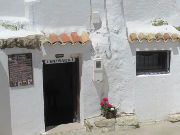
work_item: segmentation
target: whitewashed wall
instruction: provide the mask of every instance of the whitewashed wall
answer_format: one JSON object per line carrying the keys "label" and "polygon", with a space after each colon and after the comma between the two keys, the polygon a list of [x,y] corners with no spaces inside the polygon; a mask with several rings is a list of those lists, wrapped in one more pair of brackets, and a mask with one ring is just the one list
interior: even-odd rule
{"label": "whitewashed wall", "polygon": [[[7,104],[7,108],[9,103],[11,108],[10,110],[5,109],[7,110],[6,114],[7,116],[10,112],[10,116],[8,116],[7,120],[2,121],[0,122],[8,122],[7,125],[3,126],[7,126],[4,130],[10,127],[11,127],[8,132],[1,135],[11,135],[10,131],[12,131],[12,135],[25,135],[23,134],[30,135],[37,135],[41,132],[39,131],[44,131],[44,110],[43,103],[44,105],[43,96],[42,83],[43,85],[42,76],[42,69],[41,56],[39,51],[35,50],[34,51],[23,49],[8,49],[4,51],[0,51],[1,55],[1,63],[4,67],[4,69],[1,68],[1,73],[5,73],[3,75],[7,77],[2,78],[7,80],[5,83],[1,85],[1,89],[7,90],[6,91],[6,97],[10,97],[3,101],[3,102]],[[32,53],[33,57],[33,62],[34,70],[33,68],[34,76],[34,86],[24,87],[10,88],[8,82],[8,78],[9,74],[8,69],[8,59],[7,55],[10,54],[18,54],[21,53]],[[9,121],[10,117],[11,119],[11,124]],[[0,130],[0,134],[3,131]]]}
{"label": "whitewashed wall", "polygon": [[139,20],[144,21],[145,19],[160,18],[158,17],[163,18],[168,16],[172,16],[173,14],[177,14],[177,1],[175,0],[160,0],[156,1],[152,0],[135,0],[137,1],[131,0],[124,0],[125,15],[127,19],[127,21]]}
{"label": "whitewashed wall", "polygon": [[[142,45],[141,50],[165,49],[172,50],[171,56],[171,73],[167,75],[143,76],[136,76],[135,52],[137,45],[130,45],[127,40],[126,26],[125,24],[123,10],[125,13],[127,22],[140,19],[144,20],[156,17],[168,17],[175,14],[177,8],[175,4],[169,0],[156,2],[139,0],[135,2],[131,0],[124,1],[124,8],[122,5],[122,0],[107,1],[107,10],[110,33],[112,55],[110,55],[107,30],[105,26],[105,16],[103,8],[103,1],[92,0],[93,11],[99,11],[103,22],[102,28],[95,32],[91,32],[91,38],[94,48],[98,43],[100,50],[100,55],[102,56],[104,63],[104,81],[101,83],[92,82],[93,74],[93,61],[89,59],[91,50],[86,51],[84,50],[79,51],[66,48],[65,49],[59,48],[45,49],[43,53],[45,53],[44,58],[53,58],[54,53],[74,53],[79,54],[84,51],[86,54],[81,55],[82,60],[81,77],[81,103],[80,107],[81,111],[81,122],[85,118],[91,117],[100,114],[99,103],[101,98],[108,96],[111,102],[115,105],[120,105],[120,111],[125,112],[135,112],[140,120],[141,121],[162,120],[170,113],[179,112],[180,104],[179,105],[180,94],[178,90],[180,88],[179,83],[179,48],[179,44],[168,44],[166,48],[163,44],[155,44],[150,47],[146,44]],[[42,77],[42,52],[36,51],[31,51],[33,55],[34,75],[38,75],[34,77],[35,83],[33,87],[27,87],[11,89],[8,86],[7,82],[8,78],[7,57],[5,53],[9,54],[14,53],[19,53],[30,52],[25,49],[9,49],[4,52],[0,51],[0,72],[6,79],[6,83],[0,82],[2,91],[7,98],[6,100],[6,104],[1,103],[5,110],[1,111],[2,117],[0,119],[7,118],[6,128],[2,128],[3,126],[0,120],[0,125],[3,130],[0,131],[6,135],[11,135],[10,130],[12,127],[12,135],[35,135],[44,130],[44,119]],[[63,27],[60,31],[71,31],[76,27],[86,27],[88,23],[89,9],[89,2],[81,0],[75,1],[69,0],[64,3],[57,1],[44,0],[36,5],[39,9],[34,10],[35,18],[34,23],[41,30],[49,29],[52,32],[56,32],[57,29]],[[11,118],[8,113],[11,106]],[[107,52],[108,58],[106,55],[105,50]],[[7,100],[9,96],[11,100]]]}
{"label": "whitewashed wall", "polygon": [[41,0],[40,2],[36,2],[34,5],[34,25],[39,28],[40,28],[45,31],[51,30],[56,31],[57,31],[58,28],[67,27],[72,27],[73,30],[74,28],[75,27],[85,27],[90,24],[88,24],[90,8],[89,7],[89,3],[88,1],[80,0],[75,0],[77,1],[71,0],[65,0],[67,1],[61,0]]}
{"label": "whitewashed wall", "polygon": [[[94,97],[97,97],[94,91],[100,92],[100,97],[108,95],[110,101],[116,105],[120,105],[120,111],[125,112],[132,112],[136,113],[140,121],[150,121],[161,120],[166,119],[167,115],[171,113],[179,112],[179,87],[178,83],[179,79],[179,71],[178,67],[179,59],[179,43],[174,44],[170,42],[165,48],[163,43],[158,44],[154,43],[151,47],[146,44],[141,44],[141,50],[156,50],[154,49],[164,50],[162,49],[172,50],[171,57],[171,73],[167,75],[141,76],[136,76],[136,61],[135,50],[138,45],[130,45],[127,40],[127,36],[126,27],[124,24],[123,12],[121,2],[123,1],[116,0],[114,1],[107,1],[108,20],[110,31],[111,42],[112,48],[112,56],[109,60],[106,56],[105,49],[108,53],[108,48],[107,35],[109,34],[104,34],[106,30],[104,27],[98,31],[98,33],[95,32],[91,34],[91,38],[95,47],[98,42],[100,50],[101,55],[104,61],[105,77],[105,82],[108,82],[108,86],[104,87],[106,83],[100,84],[94,88],[94,85],[89,85],[91,90],[93,92],[88,95],[95,98],[91,101],[86,100],[86,104],[89,105],[93,104],[99,101]],[[158,1],[158,5],[156,1],[135,1],[129,0],[124,2],[124,7],[125,17],[126,21],[134,21],[138,20],[146,22],[155,18],[156,17],[169,18],[173,16],[178,14],[177,9],[177,5],[173,2],[168,0],[164,1]],[[87,108],[87,113],[84,114],[88,117],[92,116],[93,112],[92,110]],[[175,19],[170,22],[175,24],[176,20]],[[94,109],[96,113],[99,108]],[[100,10],[103,12],[103,9]],[[102,16],[104,15],[102,12]],[[88,112],[92,112],[91,114]]]}
{"label": "whitewashed wall", "polygon": [[10,100],[10,91],[8,85],[9,85],[8,82],[8,72],[6,66],[5,66],[3,61],[4,59],[3,54],[4,53],[0,52],[0,57],[1,55],[0,60],[0,105],[1,109],[0,110],[0,134],[3,135],[11,135],[12,132],[11,127],[11,117]]}
{"label": "whitewashed wall", "polygon": [[[180,44],[178,43],[172,43],[172,42],[164,44],[165,43],[155,43],[157,42],[149,44],[150,43],[143,43],[141,46],[137,44],[131,45],[130,45],[133,56],[133,62],[132,66],[135,67],[136,56],[135,55],[137,49],[137,51],[142,50],[140,51],[149,50],[171,50],[171,54],[170,73],[168,74],[150,75],[134,76],[134,80],[135,80],[133,85],[135,101],[135,111],[141,121],[147,121],[162,120],[166,119],[168,114],[180,112],[180,93],[179,89],[180,87],[179,83],[180,79],[180,71],[179,67],[180,59],[179,60],[180,55],[179,48]],[[132,70],[132,74],[136,75],[136,72]]]}
{"label": "whitewashed wall", "polygon": [[17,1],[11,0],[1,0],[0,3],[0,16],[9,16],[20,17],[24,17],[25,15],[25,11],[24,0],[15,0]]}

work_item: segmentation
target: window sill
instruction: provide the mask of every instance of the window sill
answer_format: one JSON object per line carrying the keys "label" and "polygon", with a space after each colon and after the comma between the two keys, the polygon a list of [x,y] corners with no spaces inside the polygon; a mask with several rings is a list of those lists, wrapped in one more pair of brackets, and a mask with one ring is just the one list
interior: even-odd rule
{"label": "window sill", "polygon": [[156,76],[154,77],[159,76],[168,76],[172,74],[169,72],[163,73],[165,72],[162,73],[154,73],[140,74],[136,74],[136,77],[149,77],[152,76],[150,77]]}

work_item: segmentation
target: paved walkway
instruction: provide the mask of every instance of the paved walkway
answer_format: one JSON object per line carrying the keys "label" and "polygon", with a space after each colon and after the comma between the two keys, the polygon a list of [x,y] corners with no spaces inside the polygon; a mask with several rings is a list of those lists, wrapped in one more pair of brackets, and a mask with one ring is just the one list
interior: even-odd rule
{"label": "paved walkway", "polygon": [[164,122],[160,122],[162,123],[144,124],[140,124],[140,128],[135,128],[137,129],[130,127],[132,128],[128,127],[120,128],[115,128],[115,131],[107,132],[108,131],[101,132],[103,131],[98,132],[100,131],[87,132],[84,130],[82,130],[78,131],[78,130],[71,132],[65,132],[63,133],[58,131],[71,131],[73,129],[81,129],[82,127],[78,124],[73,124],[65,125],[69,128],[65,127],[62,129],[63,126],[60,126],[52,130],[47,134],[50,135],[180,135],[180,122],[176,123]]}
{"label": "paved walkway", "polygon": [[115,131],[115,132],[110,133],[106,133],[106,135],[180,135],[180,122],[178,123],[162,122],[161,123],[151,124],[147,124],[141,125],[141,127],[137,129],[126,129],[120,130],[120,129]]}

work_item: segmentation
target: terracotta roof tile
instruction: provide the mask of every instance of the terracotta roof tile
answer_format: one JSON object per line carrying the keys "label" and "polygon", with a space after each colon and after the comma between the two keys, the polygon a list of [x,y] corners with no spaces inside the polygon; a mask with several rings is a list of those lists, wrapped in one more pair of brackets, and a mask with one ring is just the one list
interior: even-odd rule
{"label": "terracotta roof tile", "polygon": [[135,33],[130,33],[130,35],[128,37],[129,42],[132,43],[136,41],[142,42],[145,41],[150,42],[154,41],[158,42],[162,41],[166,42],[171,41],[175,42],[176,41],[180,41],[180,34],[174,33],[175,34],[167,33],[162,34],[160,33],[149,33],[143,34],[145,33],[139,33],[138,35]]}
{"label": "terracotta roof tile", "polygon": [[59,44],[64,45],[68,44],[69,43],[73,45],[77,44],[75,43],[86,44],[89,40],[90,42],[89,34],[86,32],[84,32],[80,35],[79,36],[77,32],[73,32],[69,34],[63,33],[62,33],[59,35],[52,33],[49,35],[49,37],[44,36],[41,40],[41,41],[43,45],[48,44],[53,44],[58,42]]}
{"label": "terracotta roof tile", "polygon": [[60,42],[60,40],[59,40],[57,35],[53,33],[49,35],[49,41],[53,44],[57,42]]}
{"label": "terracotta roof tile", "polygon": [[155,36],[156,38],[156,42],[161,42],[159,41],[163,40],[163,35],[161,33],[157,33]]}
{"label": "terracotta roof tile", "polygon": [[84,44],[89,41],[90,41],[89,34],[85,32],[84,31],[81,35],[81,42]]}
{"label": "terracotta roof tile", "polygon": [[73,43],[80,43],[81,42],[80,38],[77,33],[78,32],[72,32],[71,34],[71,38]]}
{"label": "terracotta roof tile", "polygon": [[131,33],[128,39],[130,43],[131,42],[138,41],[138,38],[136,33]]}
{"label": "terracotta roof tile", "polygon": [[145,40],[146,38],[146,37],[144,33],[140,33],[138,36],[139,42],[141,42]]}
{"label": "terracotta roof tile", "polygon": [[155,40],[156,39],[155,34],[151,33],[148,34],[146,40],[147,38],[147,42],[151,42]]}
{"label": "terracotta roof tile", "polygon": [[59,34],[61,35],[59,36],[61,41],[63,41],[61,42],[66,44],[67,43],[72,43],[72,41],[71,41],[69,36],[65,33],[61,33],[63,34]]}
{"label": "terracotta roof tile", "polygon": [[178,34],[173,34],[171,35],[172,39],[173,43],[174,42],[180,39],[180,35],[179,37]]}
{"label": "terracotta roof tile", "polygon": [[166,42],[170,40],[171,40],[171,35],[170,37],[169,33],[164,33],[163,38],[164,38],[164,42]]}

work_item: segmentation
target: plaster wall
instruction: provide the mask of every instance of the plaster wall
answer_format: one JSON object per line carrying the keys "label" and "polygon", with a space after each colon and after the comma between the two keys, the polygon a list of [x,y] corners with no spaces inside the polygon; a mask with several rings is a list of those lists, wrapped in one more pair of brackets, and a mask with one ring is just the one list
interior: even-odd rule
{"label": "plaster wall", "polygon": [[[10,100],[10,93],[8,81],[8,76],[5,65],[4,66],[4,62],[3,57],[0,57],[0,108],[1,106],[0,113],[0,134],[3,135],[12,135],[11,122],[11,117]],[[3,54],[4,53],[0,52],[0,56],[3,56]]]}
{"label": "plaster wall", "polygon": [[152,0],[145,1],[147,0],[139,0],[133,1],[135,0],[124,0],[124,4],[125,14],[127,21],[140,20],[142,21],[155,18],[165,18],[173,15],[179,13],[177,12],[178,8],[178,4],[177,0],[160,0],[156,1]]}
{"label": "plaster wall", "polygon": [[[156,42],[149,45],[148,44],[150,43],[143,43],[141,46],[137,44],[130,44],[131,49],[133,56],[132,55],[133,61],[133,67],[136,67],[136,51],[160,50],[170,50],[171,52],[170,73],[166,74],[148,75],[146,75],[134,76],[134,80],[135,80],[133,85],[135,101],[135,111],[141,121],[149,121],[162,120],[166,119],[168,114],[175,113],[179,112],[180,111],[179,106],[180,108],[180,97],[179,86],[180,88],[179,81],[180,71],[178,67],[179,67],[179,55],[180,57],[179,50],[179,43],[174,43],[170,42],[165,45],[163,44],[165,43],[156,43]],[[131,72],[135,75],[137,73],[134,71]]]}
{"label": "plaster wall", "polygon": [[39,2],[34,3],[32,9],[31,8],[32,12],[31,14],[35,17],[30,19],[34,19],[34,25],[41,29],[45,31],[51,30],[58,31],[56,30],[62,27],[74,27],[72,28],[77,27],[79,28],[88,26],[89,18],[89,11],[90,13],[89,3],[88,1],[80,0],[76,0],[76,2],[73,1],[75,0],[65,0],[67,1],[61,0],[42,0]]}
{"label": "plaster wall", "polygon": [[[8,110],[8,111],[6,115],[10,115],[8,119],[3,121],[3,122],[7,121],[8,123],[4,126],[8,126],[5,129],[9,127],[13,128],[8,132],[12,132],[12,135],[24,135],[24,134],[29,135],[37,135],[42,131],[44,131],[44,109],[43,104],[44,104],[43,100],[42,81],[42,70],[41,57],[40,52],[36,50],[18,49],[7,49],[0,52],[1,54],[1,62],[4,67],[4,73],[6,77],[6,83],[2,84],[1,87],[2,88],[7,91],[8,94],[8,91],[10,95],[5,96],[7,97],[11,97],[3,101],[6,102],[10,104],[11,110]],[[9,71],[8,70],[8,59],[7,55],[10,54],[18,54],[20,53],[32,53],[33,58],[33,62],[34,70],[33,68],[34,78],[34,85],[32,86],[24,87],[10,88],[8,82]],[[11,134],[7,133],[3,134],[4,135],[11,135]],[[8,122],[9,120],[11,117],[11,122]],[[9,99],[9,102],[5,101]],[[8,116],[4,117],[5,118]]]}
{"label": "plaster wall", "polygon": [[[104,70],[104,78],[103,82],[91,82],[91,84],[85,84],[90,88],[86,90],[87,97],[88,95],[92,99],[86,98],[86,103],[85,101],[86,106],[93,106],[96,111],[92,112],[92,108],[86,108],[86,112],[84,113],[85,117],[90,117],[97,112],[96,114],[99,115],[100,106],[95,106],[95,104],[99,104],[100,101],[103,97],[108,96],[110,100],[110,102],[116,106],[120,106],[120,111],[128,112],[130,113],[134,111],[133,80],[133,73],[128,71],[134,71],[134,67],[130,65],[132,65],[132,55],[128,45],[126,34],[126,28],[123,14],[122,1],[116,0],[114,1],[107,1],[107,13],[108,19],[105,18],[105,13],[103,9],[102,10],[104,17],[103,23],[103,27],[95,32],[91,32],[91,37],[94,47],[95,48],[100,48],[96,50],[96,54],[101,56],[103,58]],[[86,68],[90,67],[92,70],[93,66],[93,61],[86,66]],[[85,72],[88,76],[92,79],[94,74]],[[108,29],[106,26],[105,21],[108,21]],[[110,33],[107,32],[109,28]]]}
{"label": "plaster wall", "polygon": [[[113,1],[107,1],[107,19],[110,33],[109,34],[105,26],[100,29],[96,32],[91,33],[91,38],[93,42],[94,47],[96,48],[98,43],[99,53],[103,59],[104,63],[104,82],[97,84],[89,85],[89,89],[91,89],[92,93],[88,95],[92,97],[97,97],[97,92],[100,100],[103,97],[108,95],[110,101],[115,105],[120,106],[119,111],[122,112],[136,113],[140,121],[155,121],[162,120],[166,119],[167,115],[171,113],[175,113],[179,112],[179,96],[180,94],[178,90],[179,88],[178,80],[179,72],[179,43],[165,43],[166,47],[163,42],[161,43],[152,43],[152,45],[148,45],[149,43],[140,44],[132,45],[128,43],[127,36],[126,25],[123,14],[125,11],[125,17],[127,21],[132,21],[144,19],[144,21],[154,18],[154,14],[156,14],[160,17],[173,15],[173,13],[177,13],[174,3],[170,1],[158,1],[160,8],[151,1],[141,1],[141,3],[130,1],[123,1],[126,3],[122,3],[122,1],[117,0]],[[171,72],[166,75],[136,76],[136,50],[171,50]],[[88,105],[94,104],[94,101],[98,101],[96,100],[89,100],[84,103]],[[86,117],[91,117],[90,109],[86,108],[88,113],[84,113]],[[109,49],[109,45],[111,45],[111,52]],[[97,112],[98,111],[99,107],[96,107]],[[108,35],[111,37],[108,40]],[[125,5],[123,9],[122,4]],[[89,74],[91,77],[93,76]]]}
{"label": "plaster wall", "polygon": [[0,3],[0,16],[9,16],[20,17],[24,17],[25,15],[25,13],[24,0],[15,0],[17,1],[11,0],[1,0]]}
{"label": "plaster wall", "polygon": [[[81,56],[81,70],[80,75],[81,79],[80,108],[82,123],[84,118],[92,117],[100,114],[99,103],[103,97],[108,96],[111,103],[117,106],[120,106],[119,111],[132,113],[133,112],[137,114],[140,121],[147,121],[162,120],[170,113],[175,113],[180,111],[179,92],[179,65],[179,44],[170,42],[166,46],[162,43],[154,43],[150,46],[142,43],[140,48],[138,44],[134,45],[128,44],[126,26],[124,18],[124,12],[125,10],[126,19],[130,21],[144,18],[145,19],[149,19],[154,18],[154,14],[156,14],[160,17],[173,14],[176,9],[173,4],[168,0],[163,3],[163,1],[157,2],[162,5],[160,8],[155,6],[151,0],[147,5],[142,1],[139,3],[131,1],[124,1],[127,3],[123,3],[122,0],[107,1],[107,20],[106,20],[103,8],[103,2],[93,0],[93,11],[99,11],[103,21],[103,26],[98,30],[94,32],[91,32],[91,39],[94,47],[99,47],[99,55],[103,58],[104,68],[104,81],[99,83],[93,81],[93,61],[90,59],[93,52],[93,48],[71,47],[60,47],[54,46],[42,48],[42,51],[21,49],[7,49],[5,52],[1,50],[1,63],[6,77],[8,77],[7,56],[6,54],[16,53],[33,52],[34,80],[34,86],[30,87],[17,88],[13,89],[9,88],[7,84],[3,84],[4,89],[8,89],[10,93],[10,107],[8,104],[4,105],[8,113],[8,108],[11,107],[11,127],[7,122],[7,127],[12,128],[13,135],[28,135],[37,134],[41,131],[44,131],[44,115],[43,102],[42,73],[42,59],[54,59],[54,54],[64,53],[68,58],[72,53],[76,56]],[[72,31],[77,26],[85,26],[89,11],[89,3],[80,0],[75,3],[71,0],[68,1],[62,5],[56,1],[51,1],[44,0],[36,5],[40,4],[40,8],[34,12],[38,18],[35,18],[35,22],[40,30],[49,29],[55,32],[60,27],[64,27],[61,31]],[[171,57],[171,73],[166,75],[142,76],[136,76],[136,61],[135,50],[161,50],[165,49],[172,50]],[[168,9],[167,14],[164,14],[165,9]],[[108,28],[106,28],[106,21],[108,21]],[[66,28],[66,26],[72,26],[72,28]],[[151,14],[152,7],[155,8]],[[146,15],[143,11],[148,11]],[[150,8],[146,7],[149,3]],[[80,9],[79,5],[83,5]],[[138,10],[135,8],[137,4]],[[5,94],[8,98],[8,93]],[[9,119],[10,122],[10,117],[6,115]]]}
{"label": "plaster wall", "polygon": [[[0,51],[0,55],[1,65],[0,69],[2,77],[0,81],[1,87],[1,92],[3,96],[1,98],[2,102],[0,103],[3,110],[0,111],[0,122],[1,128],[0,133],[4,135],[39,135],[40,133],[45,131],[44,118],[44,110],[43,89],[42,60],[49,59],[56,59],[54,54],[65,54],[64,58],[65,57],[80,57],[80,74],[81,84],[87,81],[81,79],[86,77],[81,73],[86,69],[81,69],[85,63],[91,59],[91,55],[93,50],[90,42],[87,46],[80,45],[75,47],[68,45],[62,48],[62,46],[46,46],[42,48],[42,51],[37,50],[19,49],[18,48],[12,49],[8,49]],[[32,53],[33,59],[33,66],[34,84],[33,86],[21,87],[10,88],[8,82],[8,77],[9,73],[8,68],[8,59],[7,54],[20,54],[22,53]],[[80,108],[81,120],[83,123],[84,115],[84,110],[86,110],[86,106],[84,106],[84,100],[86,99],[81,98],[80,104]],[[83,97],[84,89],[81,88],[80,96]],[[86,85],[85,89],[88,89]]]}

